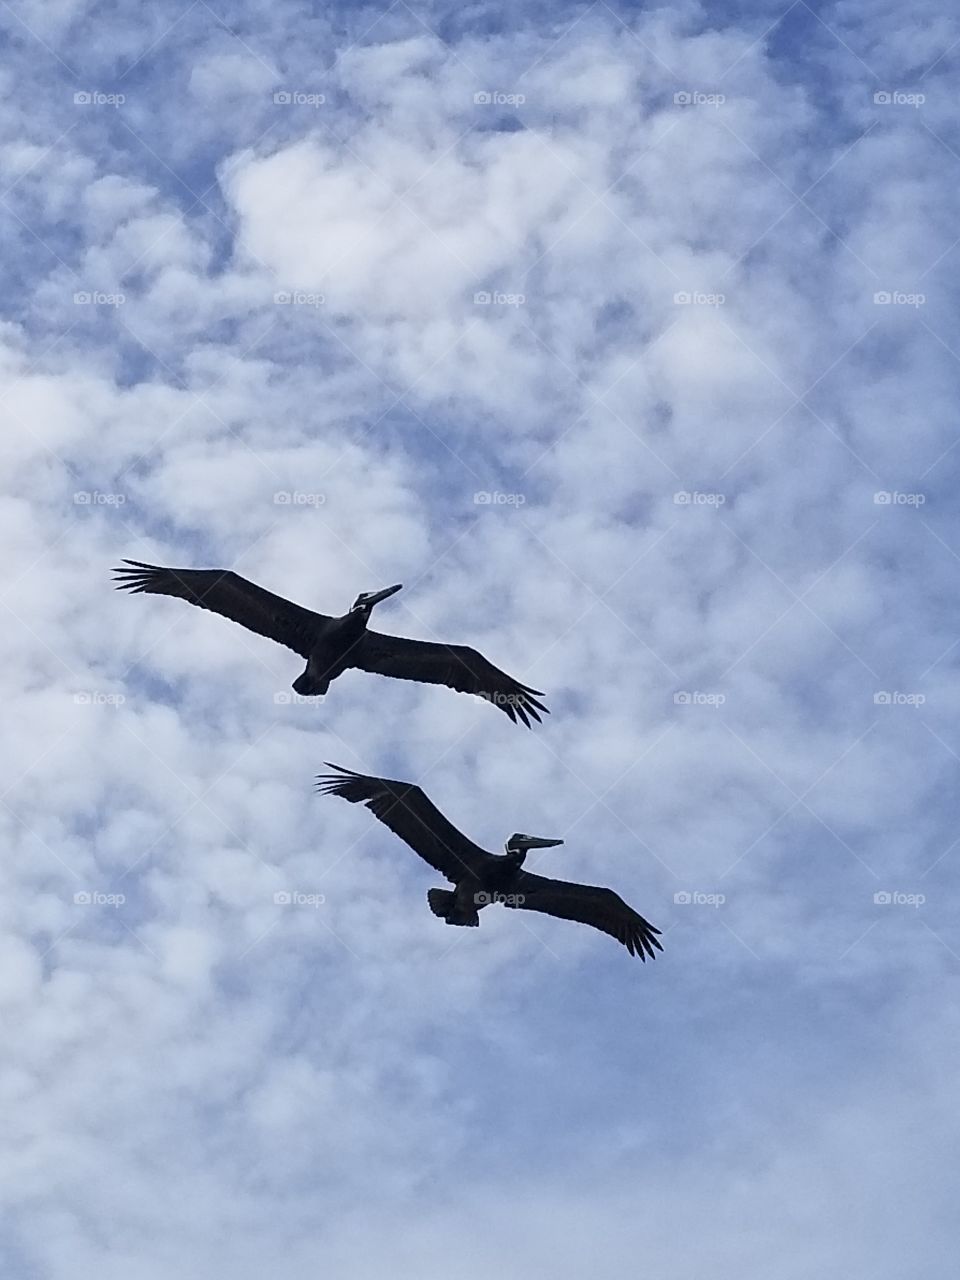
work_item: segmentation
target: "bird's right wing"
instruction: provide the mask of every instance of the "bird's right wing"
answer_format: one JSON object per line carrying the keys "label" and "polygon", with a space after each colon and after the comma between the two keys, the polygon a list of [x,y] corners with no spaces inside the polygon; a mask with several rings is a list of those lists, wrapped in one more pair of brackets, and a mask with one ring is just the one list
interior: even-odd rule
{"label": "bird's right wing", "polygon": [[124,559],[124,564],[131,567],[113,569],[119,589],[178,597],[230,619],[255,632],[291,649],[305,659],[309,657],[319,631],[327,617],[297,605],[262,588],[229,570],[166,568]]}
{"label": "bird's right wing", "polygon": [[516,723],[518,719],[529,729],[531,719],[541,723],[541,713],[550,713],[539,699],[542,692],[522,684],[498,668],[475,649],[466,646],[404,638],[365,630],[351,654],[351,664],[363,670],[391,677],[441,685],[482,697],[500,708]]}
{"label": "bird's right wing", "polygon": [[352,803],[365,803],[378,819],[403,840],[422,858],[454,884],[492,856],[468,839],[436,808],[420,787],[413,784],[367,776],[327,763],[334,773],[318,776],[316,789],[322,793],[339,795]]}
{"label": "bird's right wing", "polygon": [[510,907],[532,910],[583,923],[610,934],[641,960],[655,957],[655,950],[663,949],[656,937],[661,931],[636,912],[614,890],[544,877],[531,872],[521,871],[512,885],[510,894],[503,896],[504,904]]}

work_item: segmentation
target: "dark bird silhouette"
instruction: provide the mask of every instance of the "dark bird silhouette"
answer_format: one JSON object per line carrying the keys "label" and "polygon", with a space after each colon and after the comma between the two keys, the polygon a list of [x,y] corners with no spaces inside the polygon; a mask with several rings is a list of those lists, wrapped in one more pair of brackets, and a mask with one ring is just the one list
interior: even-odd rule
{"label": "dark bird silhouette", "polygon": [[511,908],[537,911],[586,924],[610,934],[643,961],[663,948],[655,936],[662,932],[637,913],[612,890],[548,878],[521,869],[528,850],[558,846],[564,841],[514,833],[505,843],[505,855],[490,854],[468,839],[443,816],[418,785],[363,775],[329,763],[327,767],[335,772],[318,776],[317,788],[321,793],[338,795],[353,803],[365,803],[375,816],[456,887],[452,890],[433,888],[426,894],[431,911],[451,925],[479,926],[479,911],[495,902]]}
{"label": "dark bird silhouette", "polygon": [[292,686],[299,695],[325,695],[332,680],[351,667],[396,678],[447,686],[455,690],[477,695],[501,708],[516,723],[518,719],[529,728],[531,718],[541,723],[541,713],[549,710],[538,699],[543,694],[516,681],[470,647],[395,637],[367,629],[373,607],[402,589],[400,584],[379,591],[360,594],[347,614],[335,618],[306,609],[268,591],[229,570],[166,568],[124,559],[125,568],[113,569],[119,589],[178,597],[223,616],[298,653],[308,665]]}

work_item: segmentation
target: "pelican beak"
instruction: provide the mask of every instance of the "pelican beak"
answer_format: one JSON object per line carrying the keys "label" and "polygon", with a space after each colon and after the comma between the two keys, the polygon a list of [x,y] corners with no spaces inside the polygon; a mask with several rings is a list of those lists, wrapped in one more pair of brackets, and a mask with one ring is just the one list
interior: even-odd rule
{"label": "pelican beak", "polygon": [[393,595],[402,589],[402,584],[397,584],[377,592],[369,594],[366,598],[365,603],[367,607],[371,607],[379,603]]}
{"label": "pelican beak", "polygon": [[533,849],[549,848],[559,846],[565,842],[561,839],[553,839],[534,837],[530,837],[526,842],[528,848]]}

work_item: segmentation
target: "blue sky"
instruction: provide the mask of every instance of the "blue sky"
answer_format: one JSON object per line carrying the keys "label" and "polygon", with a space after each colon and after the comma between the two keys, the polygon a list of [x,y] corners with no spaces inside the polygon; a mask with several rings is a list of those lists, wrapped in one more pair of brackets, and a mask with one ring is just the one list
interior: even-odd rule
{"label": "blue sky", "polygon": [[[816,1272],[875,1280],[944,1280],[955,1271],[957,975],[958,560],[957,482],[958,20],[944,5],[863,5],[346,7],[169,5],[158,12],[64,0],[2,9],[3,451],[4,850],[0,918],[1,1087],[7,1116],[0,1260],[16,1280],[418,1275],[473,1280],[642,1269],[678,1280],[805,1280]],[[111,593],[108,569],[120,559],[230,567],[304,604],[337,613],[361,591],[405,583],[376,619],[381,629],[472,644],[546,694],[554,715],[531,735],[467,697],[346,674],[322,703],[292,703],[293,655],[180,603]],[[608,938],[557,920],[490,910],[478,931],[445,929],[424,902],[436,877],[367,813],[310,790],[325,760],[414,781],[474,840],[495,849],[516,829],[564,837],[536,868],[613,887],[664,930],[664,955],[642,967]],[[293,890],[323,905],[277,904]]]}

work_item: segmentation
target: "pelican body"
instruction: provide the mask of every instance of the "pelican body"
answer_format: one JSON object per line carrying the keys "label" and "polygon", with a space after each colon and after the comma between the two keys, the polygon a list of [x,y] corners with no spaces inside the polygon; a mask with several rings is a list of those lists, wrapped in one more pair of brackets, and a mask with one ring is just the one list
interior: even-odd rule
{"label": "pelican body", "polygon": [[520,872],[529,850],[554,847],[563,844],[562,840],[545,838],[516,833],[506,841],[504,854],[499,855],[483,851],[484,859],[475,859],[456,884],[455,890],[431,889],[428,893],[428,903],[432,911],[450,925],[479,926],[479,912],[489,905],[522,906],[524,898],[524,885]]}
{"label": "pelican body", "polygon": [[349,611],[340,617],[322,617],[304,672],[293,683],[292,688],[300,695],[313,696],[326,694],[332,681],[350,667],[356,665],[355,659],[368,626],[373,607],[402,589],[399,584],[377,592],[360,594]]}
{"label": "pelican body", "polygon": [[610,889],[544,877],[522,869],[528,850],[560,846],[564,841],[515,833],[506,841],[504,855],[485,851],[460,832],[415,784],[368,776],[328,763],[334,772],[319,776],[317,789],[324,794],[335,794],[352,803],[364,803],[382,823],[407,843],[419,856],[454,885],[453,889],[431,888],[426,895],[431,911],[450,925],[478,927],[480,911],[496,903],[509,908],[531,910],[587,924],[612,936],[643,961],[662,949],[656,928]]}
{"label": "pelican body", "polygon": [[529,727],[549,710],[538,700],[542,693],[515,680],[471,647],[380,634],[367,628],[373,607],[402,590],[399,584],[378,591],[361,593],[347,614],[337,617],[320,614],[282,598],[229,570],[167,568],[125,559],[123,568],[114,569],[118,589],[177,597],[225,617],[296,652],[306,660],[306,668],[291,687],[300,695],[315,696],[327,693],[330,683],[346,670],[354,668],[395,678],[440,685],[481,697],[504,711],[514,723],[520,722]]}

